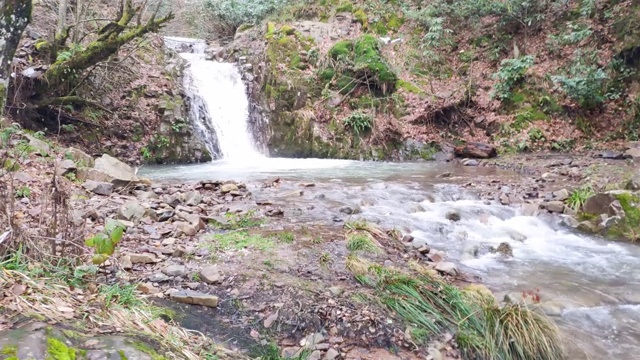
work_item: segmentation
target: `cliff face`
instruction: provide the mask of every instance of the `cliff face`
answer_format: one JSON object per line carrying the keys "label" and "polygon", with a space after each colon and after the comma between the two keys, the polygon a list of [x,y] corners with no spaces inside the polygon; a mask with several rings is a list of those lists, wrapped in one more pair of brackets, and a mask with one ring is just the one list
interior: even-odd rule
{"label": "cliff face", "polygon": [[471,141],[494,144],[503,153],[544,150],[563,151],[622,147],[626,141],[638,139],[638,131],[631,130],[640,122],[637,73],[638,68],[636,39],[627,35],[636,31],[637,5],[631,1],[604,1],[590,8],[580,2],[571,1],[562,6],[546,2],[527,10],[536,14],[531,22],[514,22],[526,9],[501,7],[502,2],[434,2],[427,8],[393,2],[356,2],[316,2],[293,8],[253,27],[241,27],[226,51],[226,59],[241,62],[254,107],[253,122],[272,156],[384,159],[430,158],[440,148]]}

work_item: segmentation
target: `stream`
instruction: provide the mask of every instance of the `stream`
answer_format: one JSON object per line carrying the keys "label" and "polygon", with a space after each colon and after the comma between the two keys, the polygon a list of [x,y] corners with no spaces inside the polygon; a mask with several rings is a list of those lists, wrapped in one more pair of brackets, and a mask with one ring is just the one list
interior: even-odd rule
{"label": "stream", "polygon": [[[305,189],[304,195],[290,204],[290,208],[304,208],[320,201],[335,205],[306,212],[291,221],[306,222],[331,221],[337,206],[360,206],[362,211],[358,216],[388,228],[397,228],[427,242],[432,247],[446,252],[449,259],[459,264],[464,272],[477,276],[499,296],[509,293],[539,290],[543,308],[554,317],[567,339],[566,345],[570,352],[569,359],[636,359],[640,348],[640,272],[636,271],[640,252],[640,247],[630,244],[613,242],[578,234],[560,224],[560,216],[522,216],[517,208],[482,201],[462,184],[487,183],[495,179],[515,181],[520,175],[492,168],[473,168],[432,162],[400,163],[363,162],[338,160],[258,158],[247,166],[230,161],[222,161],[199,165],[142,167],[141,175],[163,182],[194,182],[207,179],[234,180],[246,182],[256,198],[261,198],[260,182],[278,177],[295,189],[298,182],[312,182],[317,186]],[[513,248],[513,258],[507,258],[481,250],[507,241]],[[459,213],[462,219],[457,222],[448,221],[445,216],[452,211]],[[446,180],[437,176],[445,172],[452,173]],[[317,194],[323,194],[325,198],[318,200]]]}

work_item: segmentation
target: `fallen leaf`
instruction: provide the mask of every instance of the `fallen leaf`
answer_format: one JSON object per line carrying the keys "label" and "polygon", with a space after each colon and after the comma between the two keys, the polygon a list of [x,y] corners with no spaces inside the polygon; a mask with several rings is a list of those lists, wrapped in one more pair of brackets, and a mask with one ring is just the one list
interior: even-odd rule
{"label": "fallen leaf", "polygon": [[17,284],[13,286],[11,290],[14,295],[19,296],[25,293],[27,289],[27,286],[22,284]]}
{"label": "fallen leaf", "polygon": [[265,328],[269,328],[278,318],[278,312],[276,311],[275,313],[270,315],[265,319],[263,324]]}

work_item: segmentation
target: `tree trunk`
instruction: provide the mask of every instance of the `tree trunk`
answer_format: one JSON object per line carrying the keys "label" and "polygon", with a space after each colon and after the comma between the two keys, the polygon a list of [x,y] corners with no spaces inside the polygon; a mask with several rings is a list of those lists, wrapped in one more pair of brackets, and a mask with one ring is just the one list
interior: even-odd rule
{"label": "tree trunk", "polygon": [[0,104],[0,117],[4,112],[5,104],[7,92],[11,75],[11,65],[22,34],[24,30],[31,18],[32,4],[32,0],[4,0],[0,8]]}
{"label": "tree trunk", "polygon": [[56,33],[61,33],[66,25],[66,21],[68,5],[68,0],[60,0],[58,11],[58,24]]}

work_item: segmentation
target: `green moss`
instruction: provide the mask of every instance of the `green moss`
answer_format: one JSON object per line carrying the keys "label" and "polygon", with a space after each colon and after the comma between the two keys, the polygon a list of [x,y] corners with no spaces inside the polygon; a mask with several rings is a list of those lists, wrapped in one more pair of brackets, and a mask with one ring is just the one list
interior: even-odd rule
{"label": "green moss", "polygon": [[633,241],[636,241],[640,239],[640,199],[638,196],[628,192],[621,192],[623,193],[614,194],[614,196],[619,202],[625,214],[625,217],[609,228],[607,236],[608,235],[615,238],[621,238]]}
{"label": "green moss", "polygon": [[399,88],[403,89],[408,92],[416,94],[420,94],[424,93],[422,90],[415,85],[410,82],[400,79],[397,82],[398,89]]}
{"label": "green moss", "polygon": [[266,36],[272,36],[275,32],[275,24],[272,22],[267,22],[267,25]]}
{"label": "green moss", "polygon": [[17,349],[18,351],[17,345],[6,345],[1,349],[0,350],[0,355],[15,356],[17,356]]}
{"label": "green moss", "polygon": [[392,31],[398,31],[403,24],[404,24],[405,20],[403,17],[401,17],[394,13],[394,14],[389,15],[391,16],[387,19],[387,28]]}
{"label": "green moss", "polygon": [[318,71],[318,76],[320,80],[324,83],[326,83],[332,80],[335,74],[335,70],[332,68],[325,68],[327,69],[322,69]]}
{"label": "green moss", "polygon": [[76,360],[76,349],[69,347],[61,341],[55,338],[51,337],[47,339],[47,360]]}
{"label": "green moss", "polygon": [[346,58],[351,56],[353,49],[353,43],[347,40],[343,40],[336,43],[334,45],[329,51],[328,53],[331,58],[335,60],[338,60],[342,58]]}
{"label": "green moss", "polygon": [[163,356],[159,355],[156,351],[147,344],[143,342],[139,341],[129,341],[128,343],[132,346],[137,350],[149,355],[150,355],[153,360],[165,360],[167,359]]}
{"label": "green moss", "polygon": [[120,357],[120,360],[128,360],[128,359],[126,355],[123,350],[119,350],[118,353]]}
{"label": "green moss", "polygon": [[379,47],[378,41],[373,35],[364,35],[355,41],[354,45],[355,57],[355,68],[360,69],[364,68],[368,69],[370,73],[376,80],[378,87],[382,89],[385,92],[392,92],[395,88],[397,77],[382,58]]}
{"label": "green moss", "polygon": [[288,36],[290,35],[294,35],[295,33],[295,29],[289,25],[284,25],[280,28],[279,32],[283,34]]}
{"label": "green moss", "polygon": [[352,12],[353,10],[353,4],[349,1],[342,3],[336,10],[336,12]]}
{"label": "green moss", "polygon": [[354,16],[357,22],[361,24],[365,29],[368,25],[368,17],[366,13],[362,8],[357,8],[353,13]]}

